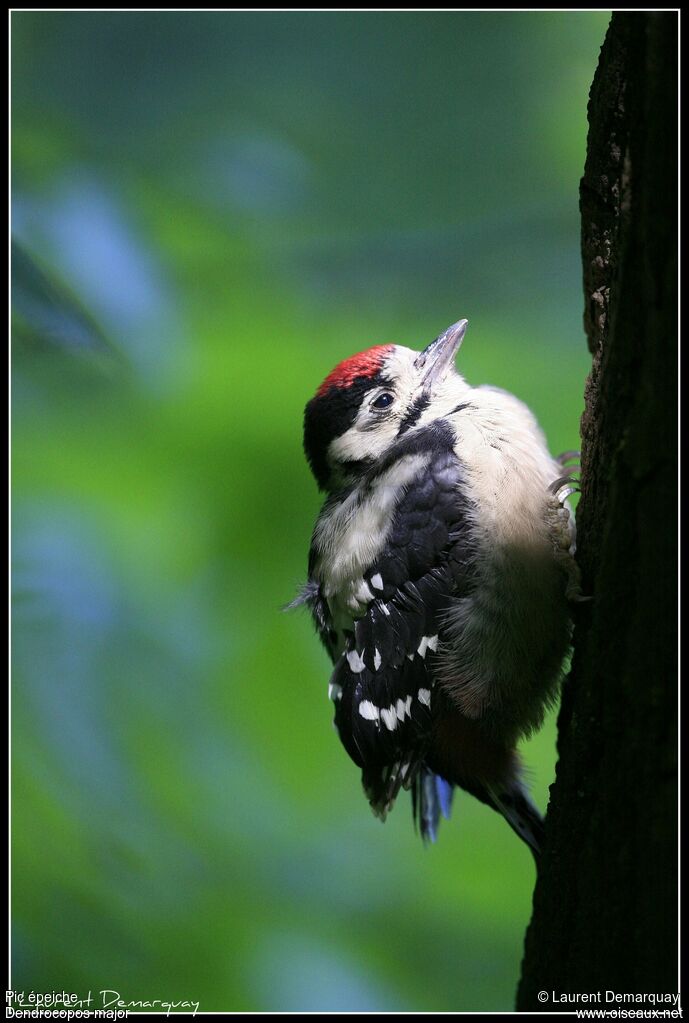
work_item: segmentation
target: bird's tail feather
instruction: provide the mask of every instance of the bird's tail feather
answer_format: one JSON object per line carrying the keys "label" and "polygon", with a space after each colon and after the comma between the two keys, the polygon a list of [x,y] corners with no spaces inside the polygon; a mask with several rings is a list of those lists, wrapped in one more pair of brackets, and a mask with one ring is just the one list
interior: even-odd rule
{"label": "bird's tail feather", "polygon": [[435,842],[441,816],[448,819],[450,815],[454,786],[422,764],[415,776],[412,788],[412,806],[414,822],[424,840]]}
{"label": "bird's tail feather", "polygon": [[[365,791],[375,815],[384,821],[401,788],[411,790],[412,809],[415,826],[425,841],[436,842],[441,817],[449,819],[454,791],[454,785],[432,770],[421,760],[396,763],[362,771],[362,778]],[[543,842],[544,820],[518,776],[501,785],[462,782],[462,787],[502,815],[513,830],[529,847],[538,862]]]}
{"label": "bird's tail feather", "polygon": [[411,790],[413,818],[416,827],[425,841],[435,842],[441,817],[449,818],[451,809],[454,786],[428,768],[422,761],[418,760],[401,762],[374,769],[364,769],[362,776],[364,788],[374,814],[384,821],[401,788]]}

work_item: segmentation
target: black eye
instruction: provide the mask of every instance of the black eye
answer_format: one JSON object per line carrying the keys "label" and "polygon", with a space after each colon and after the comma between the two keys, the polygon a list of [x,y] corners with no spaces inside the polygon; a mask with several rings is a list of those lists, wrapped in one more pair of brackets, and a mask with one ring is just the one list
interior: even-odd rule
{"label": "black eye", "polygon": [[372,407],[376,409],[385,409],[393,403],[395,397],[391,393],[385,392],[378,396],[376,400],[372,403]]}

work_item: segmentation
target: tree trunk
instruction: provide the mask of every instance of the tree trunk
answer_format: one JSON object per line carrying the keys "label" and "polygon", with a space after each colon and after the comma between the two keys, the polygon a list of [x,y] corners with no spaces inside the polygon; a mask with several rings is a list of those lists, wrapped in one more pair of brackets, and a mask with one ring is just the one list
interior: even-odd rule
{"label": "tree trunk", "polygon": [[519,1010],[573,1010],[573,1004],[557,1004],[557,994],[600,993],[600,1007],[606,1006],[606,993],[677,992],[677,794],[676,789],[677,687],[676,521],[677,183],[677,15],[666,11],[613,14],[590,95],[587,159],[580,192],[586,331],[593,360],[582,423],[582,494],[577,516],[583,591],[594,599],[577,607],[572,671],[564,686],[558,737],[559,762],[546,823],[545,849],[536,889],[517,1002]]}

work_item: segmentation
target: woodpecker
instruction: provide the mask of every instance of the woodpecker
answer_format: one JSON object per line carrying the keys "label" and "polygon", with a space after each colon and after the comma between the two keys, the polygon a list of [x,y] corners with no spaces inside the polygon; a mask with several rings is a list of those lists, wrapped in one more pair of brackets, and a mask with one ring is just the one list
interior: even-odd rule
{"label": "woodpecker", "polygon": [[292,605],[306,604],[333,665],[328,694],[334,704],[334,725],[348,754],[361,771],[364,790],[375,815],[384,820],[402,788],[411,791],[414,822],[424,839],[435,841],[441,816],[448,818],[456,785],[498,811],[538,857],[544,823],[525,786],[517,742],[540,726],[545,711],[555,699],[571,632],[570,601],[579,599],[574,517],[567,501],[577,482],[565,465],[576,453],[554,458],[531,411],[512,394],[492,386],[471,387],[453,366],[469,321],[461,319],[420,352],[395,344],[378,345],[340,362],[325,379],[304,411],[304,450],[318,487],[327,494],[312,535],[307,582]]}

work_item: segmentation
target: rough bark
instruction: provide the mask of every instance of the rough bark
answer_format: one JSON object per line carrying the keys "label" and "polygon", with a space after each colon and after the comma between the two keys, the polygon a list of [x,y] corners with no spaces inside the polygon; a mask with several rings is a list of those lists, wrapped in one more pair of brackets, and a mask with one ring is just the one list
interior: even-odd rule
{"label": "rough bark", "polygon": [[677,794],[676,790],[677,688],[677,451],[677,246],[677,15],[668,11],[613,14],[589,99],[589,138],[581,201],[586,333],[593,360],[582,421],[582,494],[577,516],[583,591],[594,599],[578,608],[571,673],[565,685],[559,721],[559,759],[546,825],[546,845],[536,889],[517,1002],[519,1010],[572,1010],[573,1004],[554,1004],[553,993],[600,993],[603,1008],[607,992],[677,992]]}

